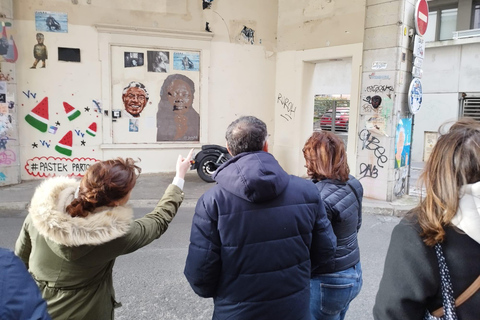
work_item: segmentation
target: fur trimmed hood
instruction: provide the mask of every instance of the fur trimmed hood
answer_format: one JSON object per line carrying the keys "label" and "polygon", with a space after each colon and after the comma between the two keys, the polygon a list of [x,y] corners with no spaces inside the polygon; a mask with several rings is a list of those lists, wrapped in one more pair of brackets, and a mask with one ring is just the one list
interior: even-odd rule
{"label": "fur trimmed hood", "polygon": [[29,212],[33,224],[40,234],[50,242],[69,247],[76,247],[84,245],[99,245],[123,236],[130,230],[133,219],[133,211],[129,206],[107,207],[98,208],[93,215],[91,214],[84,218],[80,217],[72,217],[64,210],[74,198],[75,192],[80,184],[79,180],[68,177],[55,177],[44,181],[37,188],[30,204]]}

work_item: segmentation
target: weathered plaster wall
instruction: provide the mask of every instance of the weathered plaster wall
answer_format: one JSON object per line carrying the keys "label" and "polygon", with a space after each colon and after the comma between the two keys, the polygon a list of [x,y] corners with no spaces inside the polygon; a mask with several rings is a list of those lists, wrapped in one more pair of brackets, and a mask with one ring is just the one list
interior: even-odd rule
{"label": "weathered plaster wall", "polygon": [[[313,130],[313,115],[315,74],[315,64],[319,62],[346,58],[352,60],[350,74],[351,100],[350,123],[347,153],[352,173],[355,173],[356,127],[359,103],[360,68],[362,57],[362,44],[364,35],[365,15],[365,1],[327,0],[318,1],[310,0],[278,0],[278,32],[275,95],[276,100],[275,111],[275,146],[274,151],[282,165],[292,174],[305,175],[304,162],[301,150],[306,140],[311,134]],[[341,80],[345,75],[338,75]]]}
{"label": "weathered plaster wall", "polygon": [[[274,101],[275,52],[277,17],[277,2],[272,0],[259,2],[254,0],[235,2],[214,1],[211,9],[202,10],[201,1],[187,0],[144,1],[109,0],[79,0],[77,5],[70,1],[48,0],[15,0],[15,22],[23,32],[18,44],[20,58],[18,62],[19,128],[21,133],[20,158],[23,180],[44,176],[71,174],[82,174],[89,164],[96,160],[119,156],[140,157],[143,172],[173,171],[178,153],[185,153],[192,147],[199,149],[202,144],[211,143],[224,144],[224,135],[227,125],[240,115],[252,114],[264,119],[273,133],[274,125]],[[187,46],[180,40],[164,40],[176,32],[184,38],[191,34],[211,36],[210,44],[202,48],[202,73],[195,97],[200,99],[200,140],[196,142],[145,143],[132,147],[128,144],[118,145],[112,144],[111,110],[119,107],[113,105],[112,90],[117,83],[111,83],[110,61],[102,55],[106,44],[97,29],[98,25],[114,25],[123,30],[130,28],[130,33],[117,42],[124,45],[127,38],[133,48],[160,48],[167,47],[173,50]],[[32,50],[36,42],[35,11],[62,12],[68,14],[68,33],[43,32],[48,50],[47,68],[41,68],[41,61],[35,69],[30,69],[34,60]],[[47,96],[49,116],[46,133],[41,131],[25,119]],[[81,63],[58,61],[57,47],[80,48]],[[72,154],[59,152],[55,147],[70,131],[72,136]],[[80,112],[80,116],[70,121],[64,109],[64,101]],[[150,92],[149,106],[156,106],[159,101],[159,92]],[[254,36],[249,39],[240,33],[245,26],[254,30]],[[88,135],[87,129],[94,122],[98,125],[95,136]],[[206,21],[212,33],[205,32]],[[157,36],[163,30],[169,31],[163,36]]]}
{"label": "weathered plaster wall", "polygon": [[311,49],[314,48],[333,47],[337,46],[363,42],[365,17],[365,0],[300,0],[296,1],[292,0],[278,0],[278,51]]}

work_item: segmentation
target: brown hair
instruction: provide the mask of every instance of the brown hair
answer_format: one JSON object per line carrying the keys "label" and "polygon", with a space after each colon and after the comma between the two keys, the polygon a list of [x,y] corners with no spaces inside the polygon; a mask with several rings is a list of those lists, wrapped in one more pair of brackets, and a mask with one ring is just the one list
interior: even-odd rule
{"label": "brown hair", "polygon": [[142,169],[135,165],[135,161],[130,158],[123,159],[118,157],[117,159],[98,162],[89,167],[81,181],[78,196],[66,207],[66,211],[73,217],[85,217],[99,207],[106,206],[115,206],[115,202],[125,197],[135,186],[136,180]]}
{"label": "brown hair", "polygon": [[[444,240],[445,232],[443,227],[449,225],[457,212],[459,204],[459,200],[462,195],[460,190],[463,185],[470,184],[480,181],[480,123],[470,118],[463,118],[453,124],[446,134],[441,135],[433,149],[431,154],[420,177],[420,181],[425,187],[426,195],[414,212],[422,229],[421,235],[427,245],[432,246]],[[444,131],[445,123],[438,131]]]}
{"label": "brown hair", "polygon": [[323,131],[318,132],[314,132],[311,137],[307,140],[303,149],[302,149],[306,163],[307,173],[312,178],[317,180],[330,179],[336,179],[344,182],[348,180],[349,170],[345,148],[343,141],[332,133]]}

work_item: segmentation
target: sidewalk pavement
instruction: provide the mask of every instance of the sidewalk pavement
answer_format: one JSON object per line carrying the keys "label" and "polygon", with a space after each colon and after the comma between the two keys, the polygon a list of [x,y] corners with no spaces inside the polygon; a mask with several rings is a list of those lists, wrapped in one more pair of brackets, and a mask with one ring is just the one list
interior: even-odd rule
{"label": "sidewalk pavement", "polygon": [[[141,174],[131,194],[130,203],[133,207],[144,207],[153,208],[161,197],[166,188],[172,181],[175,173],[156,173],[154,174]],[[4,210],[23,210],[27,208],[35,190],[42,180],[28,180],[15,185],[0,187],[0,216]],[[402,216],[412,208],[416,206],[419,200],[419,197],[406,195],[401,198],[392,202],[388,202],[379,200],[363,198],[363,213],[394,216]],[[185,197],[182,207],[194,207],[199,197],[206,191],[214,185],[214,183],[207,183],[200,179],[195,171],[189,171],[186,176],[184,189]]]}

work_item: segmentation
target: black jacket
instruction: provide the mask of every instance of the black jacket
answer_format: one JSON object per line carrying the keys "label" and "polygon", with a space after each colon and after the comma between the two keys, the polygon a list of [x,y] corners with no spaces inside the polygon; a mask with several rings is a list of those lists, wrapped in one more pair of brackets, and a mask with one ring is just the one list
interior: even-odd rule
{"label": "black jacket", "polygon": [[311,263],[314,267],[327,264],[332,265],[336,243],[335,237],[317,190],[311,182],[288,174],[283,170],[271,154],[264,152],[238,154],[219,168],[214,177],[218,184],[206,192],[198,201],[193,220],[188,254],[184,274],[195,292],[202,297],[213,297],[215,305],[213,319],[300,320],[310,319],[309,303]]}
{"label": "black jacket", "polygon": [[337,239],[337,245],[335,259],[335,265],[333,269],[326,265],[315,270],[314,274],[322,274],[335,272],[345,270],[357,264],[360,260],[360,253],[357,238],[357,233],[361,226],[362,218],[362,214],[361,205],[363,197],[363,188],[359,181],[350,175],[348,182],[342,182],[338,180],[327,179],[319,181],[314,181],[319,191],[325,206],[328,217],[332,224],[333,229]]}
{"label": "black jacket", "polygon": [[[374,319],[379,320],[422,320],[427,307],[431,312],[442,306],[439,268],[434,248],[426,246],[420,236],[420,228],[418,223],[404,219],[394,228],[386,258],[384,270],[373,311]],[[447,227],[445,240],[442,245],[446,262],[450,272],[454,298],[458,297],[480,274],[480,245],[466,234],[458,232],[454,227]],[[458,320],[479,319],[480,290],[469,299],[457,309]]]}

